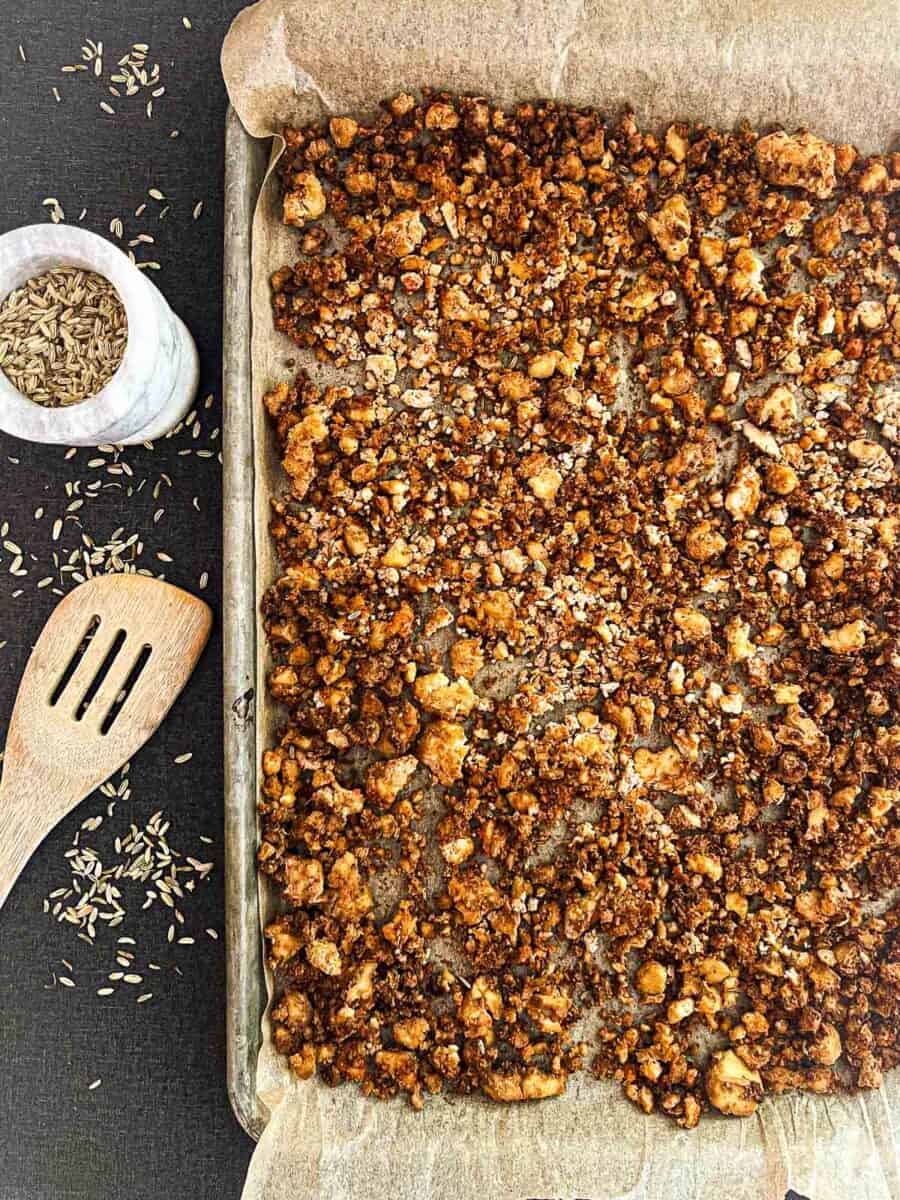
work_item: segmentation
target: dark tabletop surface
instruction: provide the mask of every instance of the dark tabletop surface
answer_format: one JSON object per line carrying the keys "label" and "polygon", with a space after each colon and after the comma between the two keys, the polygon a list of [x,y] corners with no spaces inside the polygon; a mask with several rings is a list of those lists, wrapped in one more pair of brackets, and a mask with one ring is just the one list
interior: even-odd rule
{"label": "dark tabletop surface", "polygon": [[[197,671],[163,727],[136,756],[129,772],[130,792],[107,816],[108,796],[92,796],[46,839],[0,914],[0,1200],[199,1200],[239,1197],[252,1146],[230,1111],[225,1089],[222,831],[221,638],[217,627]],[[224,91],[217,61],[222,38],[243,0],[5,0],[0,10],[0,232],[49,218],[43,199],[55,197],[69,221],[109,236],[111,220],[122,220],[124,245],[144,233],[155,239],[134,247],[138,259],[161,264],[152,276],[196,338],[202,366],[197,418],[189,427],[150,450],[130,447],[121,456],[24,443],[0,436],[0,638],[0,731],[2,735],[29,649],[61,593],[75,585],[75,571],[60,572],[86,535],[99,547],[137,535],[144,547],[135,561],[187,589],[203,591],[218,620],[221,610],[221,485],[218,432],[221,421],[221,307]],[[70,886],[73,838],[94,850],[106,867],[119,861],[113,841],[162,810],[171,824],[166,837],[173,850],[214,867],[179,906],[185,921],[168,941],[172,913],[158,902],[143,910],[144,884],[123,885],[127,916],[116,930],[100,930],[93,946],[78,939],[76,928],[53,918],[51,892]],[[118,62],[135,44],[146,46],[147,70],[159,63],[159,84],[119,98],[108,90]],[[86,39],[102,44],[102,71],[61,72],[62,66],[82,63]],[[117,946],[135,957],[126,965],[115,963],[118,937],[134,940]],[[19,548],[26,576],[8,573]],[[140,984],[108,979],[110,973],[141,975]],[[79,830],[85,819],[102,815],[99,829]],[[148,197],[150,187],[164,193],[164,202]],[[56,518],[64,525],[53,541]]]}
{"label": "dark tabletop surface", "polygon": [[[152,276],[194,334],[202,362],[198,437],[190,428],[151,450],[130,447],[121,457],[133,474],[108,470],[114,456],[25,443],[0,435],[3,540],[22,548],[26,577],[8,574],[14,552],[0,548],[0,736],[29,650],[58,597],[54,550],[62,567],[85,533],[99,545],[137,532],[145,545],[138,563],[193,591],[207,571],[206,597],[220,619],[221,485],[217,435],[220,413],[223,128],[226,100],[218,65],[220,43],[240,0],[7,0],[0,7],[0,230],[48,219],[41,200],[56,196],[68,220],[108,236],[111,219],[122,219],[125,242],[144,232],[156,240],[136,248],[137,257],[162,264]],[[221,641],[218,627],[191,683],[162,728],[136,756],[130,771],[131,793],[98,830],[80,834],[105,863],[115,861],[113,840],[161,809],[171,821],[170,847],[214,867],[184,902],[178,936],[195,938],[193,945],[166,942],[171,914],[158,903],[143,912],[144,884],[130,885],[125,922],[88,945],[43,910],[43,898],[72,879],[64,855],[84,819],[106,812],[106,797],[90,798],[44,842],[0,915],[0,1200],[80,1200],[239,1197],[252,1145],[231,1114],[225,1090],[222,827]],[[157,61],[163,94],[116,98],[107,91],[117,63],[134,43],[148,45],[147,68]],[[133,937],[135,985],[116,982],[113,996],[98,996],[115,964],[117,936]],[[103,43],[103,72],[61,73],[62,65],[79,63],[86,38]],[[80,495],[94,478],[104,485],[69,516],[55,544],[52,524],[78,496],[65,487],[80,480]],[[171,209],[159,220],[164,203],[147,198],[151,186],[163,192]],[[205,207],[198,221],[191,214],[200,199]],[[116,109],[114,116],[100,110],[101,99]]]}

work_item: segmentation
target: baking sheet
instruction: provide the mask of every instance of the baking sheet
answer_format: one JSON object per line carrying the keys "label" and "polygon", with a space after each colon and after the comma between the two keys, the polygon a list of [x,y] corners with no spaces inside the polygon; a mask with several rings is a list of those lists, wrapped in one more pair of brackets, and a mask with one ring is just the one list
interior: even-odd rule
{"label": "baking sheet", "polygon": [[[760,0],[724,7],[712,0],[654,3],[502,0],[410,2],[377,0],[363,7],[340,0],[264,0],[238,16],[223,48],[223,70],[233,104],[248,130],[259,137],[277,134],[284,122],[306,120],[324,111],[366,113],[381,96],[427,84],[487,94],[501,101],[550,95],[615,111],[628,102],[644,125],[693,118],[727,126],[744,117],[756,124],[805,125],[834,140],[853,140],[863,151],[890,148],[898,125],[900,8],[883,0],[855,7]],[[897,1128],[900,1114],[900,1081],[893,1074],[882,1091],[859,1097],[768,1097],[749,1121],[709,1120],[687,1133],[661,1117],[640,1115],[613,1084],[578,1076],[563,1099],[531,1105],[498,1106],[481,1100],[436,1099],[417,1115],[403,1101],[376,1105],[352,1089],[297,1082],[270,1046],[266,1027],[256,1078],[259,1096],[271,1116],[249,1171],[244,1200],[362,1196],[423,1197],[648,1197],[782,1197],[788,1187],[819,1200],[900,1198]],[[261,191],[253,228],[251,305],[253,324],[251,353],[256,601],[277,572],[266,528],[268,497],[285,486],[259,398],[269,386],[292,373],[284,359],[301,357],[293,345],[272,330],[268,277],[274,268],[295,258],[295,236],[278,221],[276,185],[271,178]],[[278,715],[262,704],[256,723],[256,754],[271,740]],[[255,686],[264,695],[264,663],[259,655]]]}

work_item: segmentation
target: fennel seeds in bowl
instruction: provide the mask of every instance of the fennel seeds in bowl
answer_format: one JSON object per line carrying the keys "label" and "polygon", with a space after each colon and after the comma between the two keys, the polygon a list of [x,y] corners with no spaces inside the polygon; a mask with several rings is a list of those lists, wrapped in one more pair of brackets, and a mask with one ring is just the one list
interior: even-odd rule
{"label": "fennel seeds in bowl", "polygon": [[12,385],[29,399],[48,408],[74,405],[98,393],[117,371],[125,351],[128,333],[125,309],[113,285],[100,274],[74,267],[61,267],[32,278],[0,302],[0,367]]}

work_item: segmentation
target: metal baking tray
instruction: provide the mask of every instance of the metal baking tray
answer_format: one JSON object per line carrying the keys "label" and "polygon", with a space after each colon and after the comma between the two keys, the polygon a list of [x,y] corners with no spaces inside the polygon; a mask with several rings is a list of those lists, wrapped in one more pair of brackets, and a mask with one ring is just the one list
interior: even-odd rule
{"label": "metal baking tray", "polygon": [[268,144],[249,137],[232,109],[227,111],[225,137],[223,381],[223,627],[224,649],[225,847],[227,1080],[229,1097],[237,1119],[251,1137],[259,1139],[269,1115],[256,1093],[256,1062],[261,1040],[261,1022],[266,1003],[256,868],[258,779],[255,688],[258,622],[255,587],[253,394],[251,376],[251,240],[254,209],[268,160]]}
{"label": "metal baking tray", "polygon": [[[256,523],[254,497],[255,465],[260,457],[255,443],[253,413],[261,399],[253,390],[251,372],[251,244],[254,213],[269,159],[270,143],[249,137],[232,109],[228,111],[225,130],[223,385],[223,515],[224,553],[223,606],[224,673],[227,1088],[235,1116],[251,1138],[259,1139],[271,1114],[256,1092],[256,1075],[266,998],[256,862],[259,765],[257,753],[257,656],[261,626],[257,603]],[[637,1163],[632,1196],[686,1195],[693,1184],[698,1195],[706,1172],[715,1193],[720,1162],[740,1165],[729,1177],[739,1182],[742,1163],[753,1164],[749,1176],[796,1188],[817,1178],[817,1146],[822,1145],[822,1161],[833,1167],[843,1152],[850,1172],[866,1165],[857,1190],[861,1195],[898,1195],[894,1148],[896,1091],[879,1094],[868,1109],[857,1098],[835,1099],[834,1107],[780,1099],[751,1138],[743,1126],[699,1144],[690,1160],[683,1136],[645,1126],[609,1152]],[[511,1140],[517,1148],[522,1137],[514,1128],[515,1115],[503,1115],[490,1135],[492,1150]],[[652,1157],[656,1131],[664,1148],[677,1150],[683,1170],[680,1180],[671,1175],[669,1159]],[[579,1128],[576,1120],[563,1118],[553,1127],[569,1136]],[[535,1162],[542,1168],[543,1143],[537,1144]],[[379,1183],[382,1195],[396,1194]]]}

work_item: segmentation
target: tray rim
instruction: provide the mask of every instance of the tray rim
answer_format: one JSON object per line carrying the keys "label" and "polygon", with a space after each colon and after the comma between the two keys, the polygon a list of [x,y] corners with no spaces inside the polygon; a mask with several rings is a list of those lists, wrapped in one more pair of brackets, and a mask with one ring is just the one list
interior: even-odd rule
{"label": "tray rim", "polygon": [[230,104],[225,121],[225,148],[222,389],[223,395],[223,668],[226,1009],[226,1057],[228,1097],[237,1120],[251,1138],[259,1139],[270,1116],[256,1092],[256,1067],[265,997],[256,866],[257,827],[256,696],[257,617],[255,587],[253,391],[251,369],[251,249],[253,216],[268,157],[268,142],[250,137]]}

